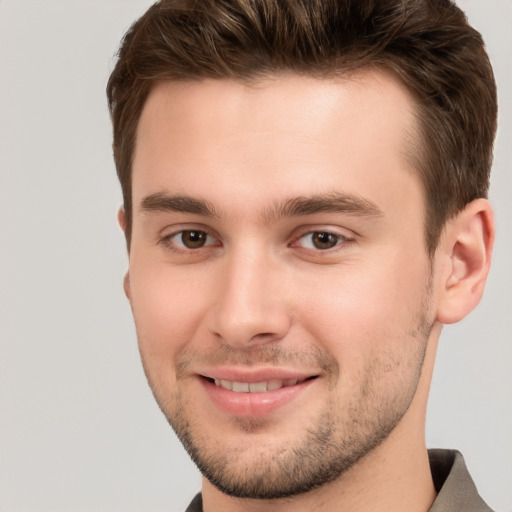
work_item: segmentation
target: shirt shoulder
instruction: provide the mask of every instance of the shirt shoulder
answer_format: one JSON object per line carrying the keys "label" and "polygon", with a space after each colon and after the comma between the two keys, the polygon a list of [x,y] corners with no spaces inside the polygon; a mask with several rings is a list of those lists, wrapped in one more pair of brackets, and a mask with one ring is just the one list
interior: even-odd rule
{"label": "shirt shoulder", "polygon": [[429,456],[431,471],[435,487],[438,494],[429,512],[493,512],[480,496],[474,483],[468,471],[461,453],[455,450],[429,450]]}
{"label": "shirt shoulder", "polygon": [[202,512],[202,497],[201,493],[198,493],[194,498],[187,508],[185,512]]}

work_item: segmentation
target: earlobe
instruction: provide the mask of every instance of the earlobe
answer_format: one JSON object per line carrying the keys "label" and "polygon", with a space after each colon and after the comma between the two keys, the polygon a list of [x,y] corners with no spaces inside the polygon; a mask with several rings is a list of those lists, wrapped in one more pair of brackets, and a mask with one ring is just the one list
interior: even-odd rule
{"label": "earlobe", "polygon": [[130,280],[129,271],[127,271],[123,279],[123,287],[125,294],[129,301],[131,301],[131,287]]}
{"label": "earlobe", "polygon": [[[131,301],[131,289],[129,271],[127,271],[123,279],[123,287],[125,294],[129,301]],[[126,229],[126,216],[125,211],[122,206],[118,211],[117,217],[118,223],[124,233]]]}
{"label": "earlobe", "polygon": [[124,233],[126,229],[126,216],[125,211],[123,207],[120,207],[118,211],[117,216],[118,223]]}
{"label": "earlobe", "polygon": [[491,206],[486,199],[477,199],[466,206],[455,218],[448,221],[439,249],[441,253],[441,263],[444,267],[442,274],[438,305],[437,320],[444,324],[451,324],[459,321],[472,311],[481,300],[489,271],[495,234],[494,218]]}

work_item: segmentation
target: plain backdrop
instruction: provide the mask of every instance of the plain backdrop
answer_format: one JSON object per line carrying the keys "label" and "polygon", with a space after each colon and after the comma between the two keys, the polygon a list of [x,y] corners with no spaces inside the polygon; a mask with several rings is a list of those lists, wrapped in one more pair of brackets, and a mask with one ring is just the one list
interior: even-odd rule
{"label": "plain backdrop", "polygon": [[[181,511],[200,487],[200,478],[152,399],[140,365],[130,311],[120,286],[127,263],[123,238],[114,219],[121,200],[111,154],[111,133],[104,91],[119,40],[132,21],[150,5],[148,0],[0,0],[0,512]],[[498,230],[494,263],[484,300],[474,313],[459,325],[444,328],[428,412],[427,435],[429,446],[460,448],[480,491],[492,507],[501,512],[512,512],[512,258],[512,0],[459,0],[472,22],[485,36],[500,88],[500,126],[495,155],[491,199],[495,206]]]}

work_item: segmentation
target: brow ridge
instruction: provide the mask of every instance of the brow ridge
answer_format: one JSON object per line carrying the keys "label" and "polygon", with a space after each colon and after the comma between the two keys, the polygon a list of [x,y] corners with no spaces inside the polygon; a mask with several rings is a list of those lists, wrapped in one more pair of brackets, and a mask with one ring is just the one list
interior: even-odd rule
{"label": "brow ridge", "polygon": [[356,216],[367,217],[379,217],[383,216],[383,212],[376,204],[369,200],[353,194],[341,193],[329,193],[307,197],[301,196],[289,199],[281,203],[276,204],[266,212],[266,216],[269,220],[276,221],[283,217],[291,217],[313,215],[319,213],[343,213]]}
{"label": "brow ridge", "polygon": [[[353,194],[341,193],[327,193],[309,197],[303,196],[294,197],[275,204],[265,212],[265,219],[271,222],[287,217],[294,217],[312,215],[319,213],[341,213],[364,217],[378,217],[383,216],[383,212],[379,209],[377,205],[369,200]],[[146,196],[141,202],[141,211],[146,212],[164,212],[168,211],[195,214],[212,218],[219,218],[220,215],[212,203],[200,198],[196,198],[186,195],[169,195],[165,193],[159,192]]]}
{"label": "brow ridge", "polygon": [[140,210],[144,212],[166,212],[170,211],[174,212],[195,214],[208,217],[220,217],[214,206],[206,200],[185,195],[169,195],[159,192],[146,196],[141,202]]}

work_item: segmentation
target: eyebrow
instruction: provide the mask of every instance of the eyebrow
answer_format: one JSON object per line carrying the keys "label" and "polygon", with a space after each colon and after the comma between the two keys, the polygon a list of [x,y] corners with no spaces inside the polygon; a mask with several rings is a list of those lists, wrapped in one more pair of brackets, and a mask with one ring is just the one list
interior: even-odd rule
{"label": "eyebrow", "polygon": [[144,212],[174,212],[195,214],[211,218],[220,217],[212,204],[205,200],[183,195],[178,195],[170,196],[163,193],[156,193],[147,196],[142,200],[140,209]]}
{"label": "eyebrow", "polygon": [[[340,193],[327,193],[308,197],[295,197],[275,204],[265,212],[264,217],[268,222],[275,222],[282,218],[312,215],[319,213],[341,213],[363,217],[380,217],[384,216],[383,212],[376,204],[369,200],[352,194]],[[219,218],[220,215],[213,205],[206,200],[185,195],[175,195],[171,196],[164,193],[155,193],[145,197],[142,201],[140,209],[144,212],[173,212],[194,214],[211,218]]]}
{"label": "eyebrow", "polygon": [[340,193],[329,193],[306,197],[299,197],[290,199],[282,203],[278,203],[266,212],[266,217],[273,222],[285,217],[305,216],[320,213],[343,213],[356,216],[365,217],[381,217],[385,215],[382,211],[376,204],[369,200],[352,194]]}

